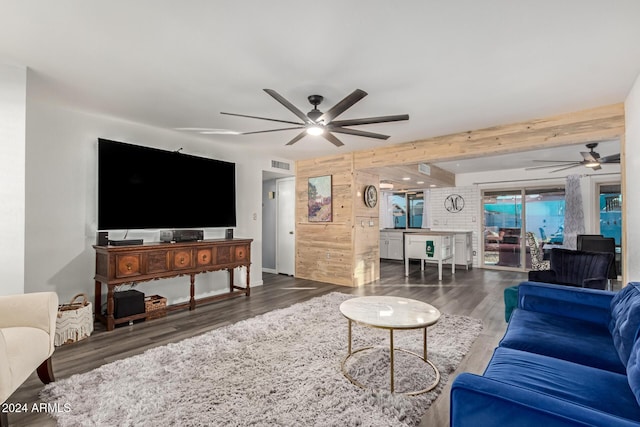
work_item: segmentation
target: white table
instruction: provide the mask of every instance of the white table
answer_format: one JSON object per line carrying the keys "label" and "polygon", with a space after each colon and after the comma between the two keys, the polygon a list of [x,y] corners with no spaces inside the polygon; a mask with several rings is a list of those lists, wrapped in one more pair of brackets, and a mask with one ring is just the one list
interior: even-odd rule
{"label": "white table", "polygon": [[[390,336],[390,391],[394,393],[394,350],[401,351],[416,356],[432,367],[436,377],[433,383],[425,389],[404,393],[410,395],[415,395],[427,392],[436,387],[440,379],[440,373],[432,362],[428,360],[427,347],[427,327],[434,325],[439,319],[441,314],[438,309],[426,303],[406,298],[389,296],[366,296],[347,300],[341,304],[340,311],[348,320],[349,327],[348,332],[348,354],[343,360],[341,366],[343,375],[354,384],[362,388],[367,388],[354,379],[345,369],[346,362],[353,354],[373,348],[369,346],[352,351],[352,323],[355,322],[362,325],[389,330]],[[421,355],[405,349],[394,347],[394,333],[395,329],[423,329],[423,354]]]}
{"label": "white table", "polygon": [[[431,231],[429,232],[409,233],[405,235],[405,276],[409,276],[409,263],[410,259],[421,259],[421,270],[423,270],[425,262],[438,264],[438,280],[442,282],[442,277],[443,263],[447,261],[451,263],[452,276],[455,274],[455,232]],[[427,253],[426,248],[427,240],[433,243],[432,253]]]}

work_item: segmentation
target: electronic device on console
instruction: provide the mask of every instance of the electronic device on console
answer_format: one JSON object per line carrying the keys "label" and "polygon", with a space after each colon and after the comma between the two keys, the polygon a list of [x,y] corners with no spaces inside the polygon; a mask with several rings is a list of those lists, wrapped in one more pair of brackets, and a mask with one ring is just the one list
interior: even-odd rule
{"label": "electronic device on console", "polygon": [[183,242],[198,241],[203,240],[204,236],[203,230],[161,230],[160,233],[160,242]]}

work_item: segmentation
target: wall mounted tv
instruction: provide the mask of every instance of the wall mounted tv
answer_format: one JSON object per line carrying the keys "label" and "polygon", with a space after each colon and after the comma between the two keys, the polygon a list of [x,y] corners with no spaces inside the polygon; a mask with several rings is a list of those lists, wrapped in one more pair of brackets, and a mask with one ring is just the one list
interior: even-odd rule
{"label": "wall mounted tv", "polygon": [[235,163],[227,162],[103,139],[98,139],[98,230],[135,229],[168,229],[218,227],[236,227]]}

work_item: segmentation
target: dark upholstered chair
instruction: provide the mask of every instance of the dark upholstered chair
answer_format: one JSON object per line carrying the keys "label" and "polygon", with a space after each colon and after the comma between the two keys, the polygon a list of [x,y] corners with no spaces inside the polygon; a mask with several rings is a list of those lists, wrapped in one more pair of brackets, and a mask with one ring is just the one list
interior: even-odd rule
{"label": "dark upholstered chair", "polygon": [[580,251],[556,248],[551,250],[550,261],[550,270],[534,271],[529,271],[529,281],[541,282],[604,290],[607,285],[609,271],[614,255],[612,253]]}
{"label": "dark upholstered chair", "polygon": [[[609,238],[598,235],[577,235],[577,249],[580,250],[594,252],[606,252],[614,254],[614,259],[615,255],[616,246],[614,238]],[[617,270],[615,260],[612,259],[608,277],[610,279],[617,279]]]}

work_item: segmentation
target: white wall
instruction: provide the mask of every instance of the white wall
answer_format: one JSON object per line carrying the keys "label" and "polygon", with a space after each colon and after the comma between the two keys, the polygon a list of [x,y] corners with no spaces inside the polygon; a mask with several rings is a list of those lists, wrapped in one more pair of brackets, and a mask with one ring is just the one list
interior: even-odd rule
{"label": "white wall", "polygon": [[[474,253],[473,260],[473,265],[478,267],[479,243],[479,236],[482,236],[479,224],[482,223],[481,209],[480,190],[475,186],[455,186],[457,187],[437,188],[433,188],[429,190],[430,195],[426,205],[430,208],[431,224],[431,230],[437,230],[472,231],[472,244]],[[446,198],[452,194],[456,194],[461,196],[464,200],[464,208],[459,212],[450,212],[446,210],[444,203]]]}
{"label": "white wall", "polygon": [[626,216],[626,238],[627,249],[624,264],[626,272],[626,281],[640,281],[640,236],[640,192],[637,188],[640,174],[640,74],[625,101],[625,118],[626,124],[625,147],[626,194],[624,196],[623,206]]}
{"label": "white wall", "polygon": [[[97,199],[97,138],[101,137],[131,143],[173,150],[183,147],[182,152],[236,163],[237,209],[237,225],[234,236],[254,239],[252,245],[251,285],[262,285],[261,212],[262,170],[271,170],[269,158],[252,157],[246,150],[235,149],[206,139],[113,118],[70,109],[48,103],[45,97],[27,87],[26,178],[25,291],[56,290],[62,302],[71,298],[74,294],[84,292],[93,299],[95,256],[92,246],[96,241]],[[189,300],[189,277],[182,277],[139,284],[138,289],[148,294],[159,294],[167,297],[170,303]],[[223,292],[227,285],[227,272],[214,272],[196,276],[196,295],[203,296]],[[129,231],[128,238],[143,238],[147,241],[159,241],[159,230]],[[205,229],[205,238],[224,238],[224,229]],[[125,231],[110,232],[110,238],[123,238]],[[212,207],[215,207],[215,189],[211,190]],[[235,280],[242,282],[245,276],[241,274]],[[185,209],[189,209],[189,201],[183,201]]]}
{"label": "white wall", "polygon": [[2,284],[0,288],[0,295],[20,294],[24,292],[24,276],[25,190],[25,122],[26,100],[26,85],[27,73],[25,68],[0,64],[0,237],[0,271],[2,275]]}

